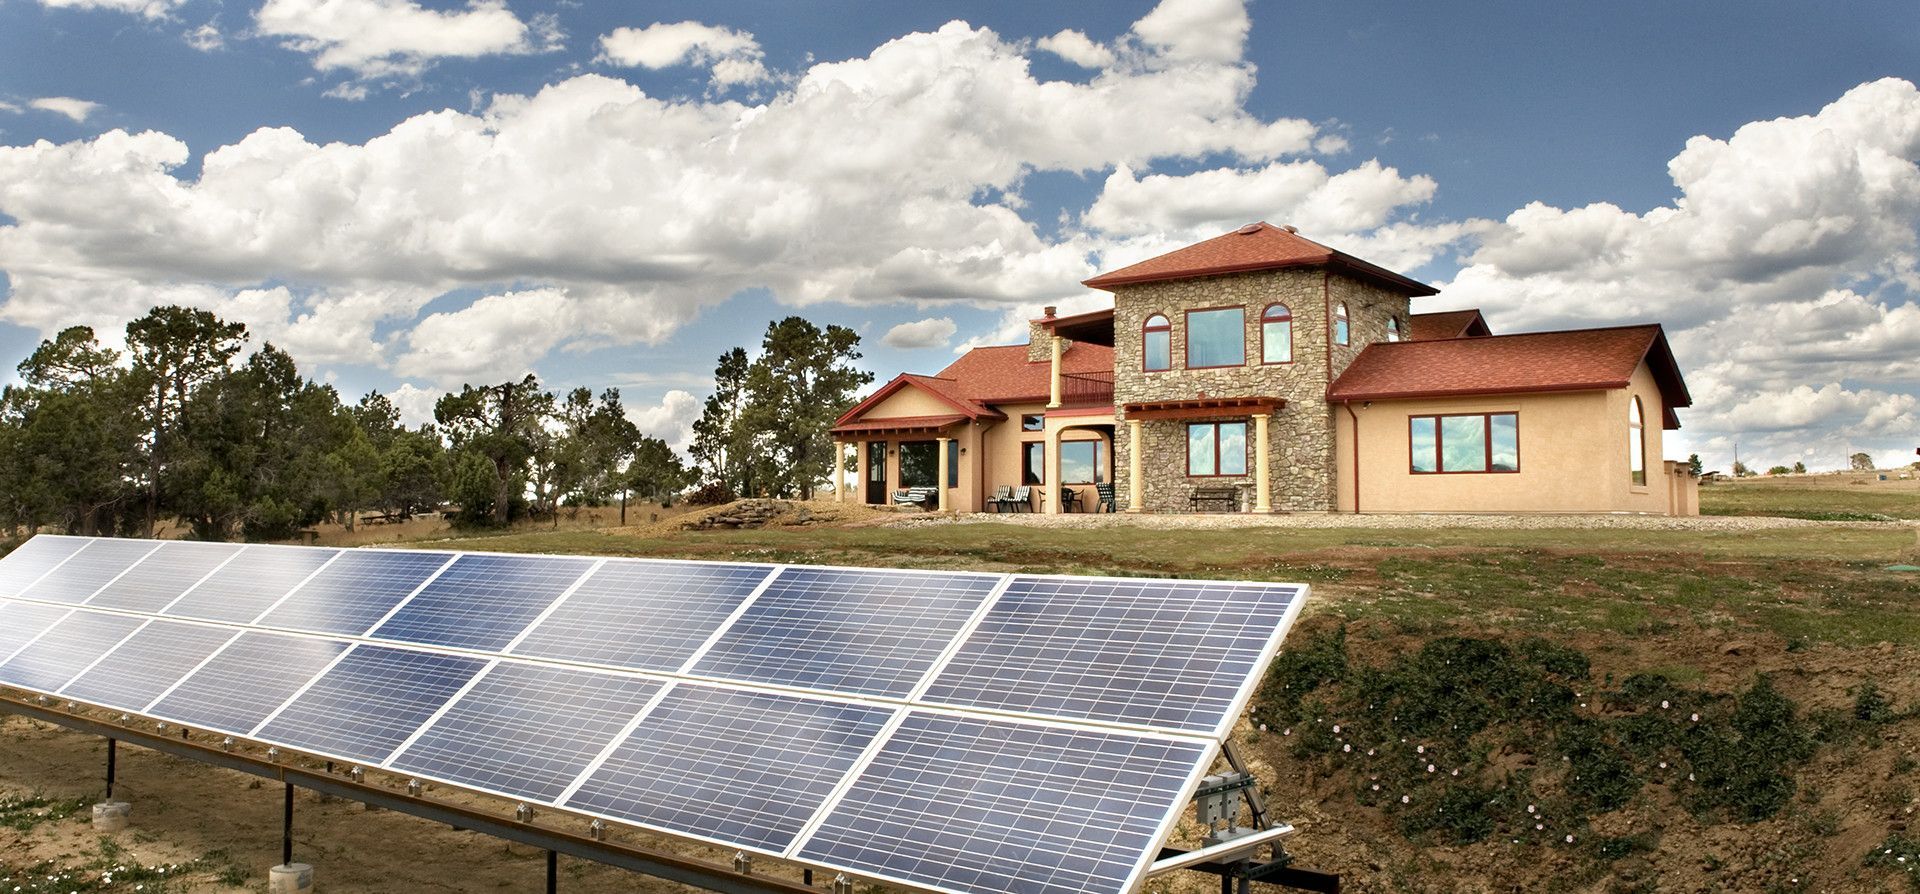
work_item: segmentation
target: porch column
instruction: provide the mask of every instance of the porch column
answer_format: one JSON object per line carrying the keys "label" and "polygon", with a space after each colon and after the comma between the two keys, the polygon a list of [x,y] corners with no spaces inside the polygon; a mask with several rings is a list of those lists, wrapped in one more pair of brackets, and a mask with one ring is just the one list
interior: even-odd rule
{"label": "porch column", "polygon": [[1129,503],[1127,511],[1131,513],[1139,513],[1143,511],[1144,499],[1143,459],[1142,426],[1138,419],[1127,419],[1130,454],[1129,473]]}
{"label": "porch column", "polygon": [[1045,480],[1044,490],[1046,497],[1044,510],[1046,514],[1059,514],[1061,510],[1061,494],[1059,453],[1061,441],[1061,432],[1057,430],[1047,432],[1043,465]]}
{"label": "porch column", "polygon": [[938,454],[936,487],[938,498],[937,508],[941,513],[949,510],[949,490],[948,485],[950,473],[949,451],[954,439],[942,437],[936,440]]}
{"label": "porch column", "polygon": [[865,495],[869,470],[867,441],[853,441],[853,445],[856,452],[856,458],[855,479],[852,485],[854,491],[854,501],[864,503],[866,499]]}
{"label": "porch column", "polygon": [[835,501],[840,502],[844,501],[844,443],[836,439],[832,443],[832,452],[830,461],[829,482],[829,487]]}
{"label": "porch column", "polygon": [[1255,425],[1257,474],[1256,475],[1256,501],[1254,509],[1255,513],[1271,513],[1271,472],[1269,464],[1269,413],[1253,414]]}
{"label": "porch column", "polygon": [[1050,398],[1047,409],[1059,408],[1062,404],[1062,393],[1063,389],[1062,366],[1063,339],[1056,335],[1050,337],[1051,364],[1050,387]]}

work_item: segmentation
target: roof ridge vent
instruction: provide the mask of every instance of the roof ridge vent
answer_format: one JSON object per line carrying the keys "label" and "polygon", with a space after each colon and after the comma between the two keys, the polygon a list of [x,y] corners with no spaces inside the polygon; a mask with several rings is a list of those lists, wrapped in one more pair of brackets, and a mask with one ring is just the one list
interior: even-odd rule
{"label": "roof ridge vent", "polygon": [[1299,229],[1295,226],[1290,224],[1285,224],[1280,227],[1289,234],[1297,234]]}
{"label": "roof ridge vent", "polygon": [[1240,235],[1252,235],[1261,231],[1262,227],[1262,223],[1250,223],[1238,229],[1236,233]]}

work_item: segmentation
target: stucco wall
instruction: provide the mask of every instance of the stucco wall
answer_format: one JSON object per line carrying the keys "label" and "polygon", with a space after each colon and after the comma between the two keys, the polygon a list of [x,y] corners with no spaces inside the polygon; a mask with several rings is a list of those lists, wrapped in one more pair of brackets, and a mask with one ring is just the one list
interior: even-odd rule
{"label": "stucco wall", "polygon": [[[1009,419],[986,430],[983,439],[985,459],[984,473],[978,506],[984,507],[984,500],[1001,486],[1022,487],[1022,458],[1026,443],[1045,441],[1046,431],[1027,432],[1021,429],[1020,416],[1030,414],[1045,414],[1044,403],[996,405],[996,409],[1005,413]],[[1063,440],[1093,440],[1106,438],[1102,432],[1092,429],[1074,429],[1062,433]],[[1081,421],[1082,417],[1064,416],[1048,421],[1055,430],[1066,424]],[[1081,496],[1089,498],[1094,494],[1088,485]],[[1037,497],[1033,502],[1036,512],[1041,507]]]}
{"label": "stucco wall", "polygon": [[909,384],[869,409],[860,417],[862,421],[874,421],[890,418],[935,415],[953,415],[959,412],[954,406],[913,385]]}
{"label": "stucco wall", "polygon": [[[1368,342],[1385,341],[1388,315],[1398,314],[1405,326],[1408,299],[1318,268],[1249,273],[1116,287],[1115,292],[1115,404],[1202,397],[1282,397],[1288,402],[1270,424],[1269,470],[1274,508],[1285,511],[1326,511],[1334,506],[1333,422],[1324,398],[1331,370],[1337,375]],[[1145,507],[1148,511],[1187,511],[1194,486],[1252,485],[1256,448],[1248,445],[1249,476],[1195,479],[1186,477],[1185,421],[1156,421],[1143,424],[1144,475],[1147,479]],[[1223,306],[1245,307],[1246,359],[1240,367],[1185,370],[1186,311]],[[1261,313],[1274,301],[1286,304],[1292,317],[1292,362],[1280,364],[1262,364]],[[1147,372],[1143,369],[1143,324],[1154,313],[1165,314],[1171,325],[1171,370]],[[1329,355],[1330,303],[1341,300],[1349,302],[1351,344]],[[1123,413],[1114,448],[1121,503],[1128,499],[1126,475],[1131,450]],[[1225,421],[1246,420],[1243,415],[1220,417]]]}
{"label": "stucco wall", "polygon": [[[1359,510],[1365,512],[1629,512],[1664,514],[1673,511],[1674,488],[1668,483],[1661,457],[1659,389],[1643,365],[1625,389],[1462,398],[1376,401],[1351,407],[1358,420]],[[1409,416],[1507,412],[1518,413],[1519,472],[1509,473],[1416,474],[1410,471]],[[1345,408],[1336,408],[1338,509],[1355,510],[1355,432]],[[1639,394],[1645,403],[1648,458],[1648,485],[1632,486],[1629,472],[1627,406],[1632,394]]]}

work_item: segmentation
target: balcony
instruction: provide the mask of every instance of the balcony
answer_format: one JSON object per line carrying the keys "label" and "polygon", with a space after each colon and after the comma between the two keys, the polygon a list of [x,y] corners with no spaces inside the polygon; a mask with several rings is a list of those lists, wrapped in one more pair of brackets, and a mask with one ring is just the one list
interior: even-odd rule
{"label": "balcony", "polygon": [[1101,372],[1061,373],[1061,404],[1066,407],[1109,406],[1113,403],[1114,380],[1112,371]]}

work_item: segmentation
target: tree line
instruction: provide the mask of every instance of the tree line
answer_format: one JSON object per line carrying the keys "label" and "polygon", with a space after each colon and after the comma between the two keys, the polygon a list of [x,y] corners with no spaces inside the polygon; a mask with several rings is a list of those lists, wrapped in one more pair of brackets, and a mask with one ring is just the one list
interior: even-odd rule
{"label": "tree line", "polygon": [[351,526],[363,512],[401,520],[448,505],[454,523],[495,526],[627,498],[668,501],[687,487],[693,475],[662,439],[643,435],[627,417],[618,390],[575,389],[562,396],[543,390],[536,376],[485,386],[468,385],[436,402],[433,422],[410,429],[390,400],[375,391],[348,405],[333,388],[304,377],[291,356],[267,342],[243,358],[248,329],[203,310],[163,305],[126,325],[124,351],[105,347],[89,327],[71,327],[44,341],[18,366],[21,382],[0,392],[0,522],[13,534],[50,528],[91,535],[150,535],[162,524],[179,523],[197,540],[278,540],[331,518]]}

